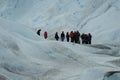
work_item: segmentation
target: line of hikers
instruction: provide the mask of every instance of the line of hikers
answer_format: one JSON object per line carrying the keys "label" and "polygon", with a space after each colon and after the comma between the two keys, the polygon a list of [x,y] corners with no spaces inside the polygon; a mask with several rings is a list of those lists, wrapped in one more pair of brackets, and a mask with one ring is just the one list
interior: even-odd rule
{"label": "line of hikers", "polygon": [[[70,34],[68,31],[66,34],[66,36],[63,30],[60,36],[62,42],[63,41],[65,40],[65,36],[68,43],[71,38],[71,42],[74,42],[80,44],[80,37],[82,41],[82,44],[91,44],[91,40],[92,36],[89,32],[88,34],[82,33],[81,35],[79,31],[73,31],[75,32],[71,31]],[[59,39],[59,36],[57,31],[55,34],[55,38],[58,42]]]}
{"label": "line of hikers", "polygon": [[[80,44],[80,38],[82,40],[82,44],[91,44],[92,35],[89,33],[88,34],[82,33],[81,35],[79,31],[73,31],[75,32],[71,31],[70,33],[68,32],[67,31],[66,36],[63,30],[61,34],[59,37],[58,32],[56,32],[54,38],[58,41],[60,37],[62,42],[63,41],[64,41],[66,37],[66,39],[68,43],[71,39],[71,43],[72,42]],[[48,34],[46,30],[44,33],[44,38],[47,39],[48,38]],[[40,37],[40,33],[41,29],[40,28],[37,32],[37,33]]]}

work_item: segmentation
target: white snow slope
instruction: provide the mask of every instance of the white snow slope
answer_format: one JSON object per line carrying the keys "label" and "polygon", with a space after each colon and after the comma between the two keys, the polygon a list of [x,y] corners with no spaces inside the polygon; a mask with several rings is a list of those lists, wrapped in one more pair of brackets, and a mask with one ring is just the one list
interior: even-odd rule
{"label": "white snow slope", "polygon": [[119,4],[120,6],[120,0],[0,0],[0,17],[1,17],[5,19],[15,21],[22,24],[29,26],[36,29],[41,28],[44,32],[44,30],[48,30],[49,34],[51,39],[53,39],[53,36],[56,31],[60,32],[63,30],[65,31],[78,30],[82,33],[92,33],[93,37],[93,42],[96,43],[104,43],[109,42],[109,43],[114,41],[115,42],[119,42],[119,29],[120,23],[119,25],[120,18],[119,13],[120,15],[120,9]]}
{"label": "white snow slope", "polygon": [[[119,12],[120,14],[120,0],[0,0],[0,80],[120,80],[120,52],[120,30],[119,25],[120,17]],[[67,31],[74,30],[78,30],[82,33],[88,33],[88,32],[92,33],[92,45],[88,45],[76,44],[68,42],[54,41],[54,34],[57,30],[60,33],[62,30]],[[49,34],[48,39],[44,40],[43,36],[37,36],[35,29],[36,30],[40,28],[42,29],[42,33],[47,30]]]}

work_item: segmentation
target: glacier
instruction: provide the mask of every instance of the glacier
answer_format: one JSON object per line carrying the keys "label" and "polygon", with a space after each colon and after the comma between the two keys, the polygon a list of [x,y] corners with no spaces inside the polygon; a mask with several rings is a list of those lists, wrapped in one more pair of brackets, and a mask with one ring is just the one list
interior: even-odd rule
{"label": "glacier", "polygon": [[[119,66],[120,60],[120,29],[119,25],[120,17],[119,12],[120,14],[120,0],[0,0],[0,57],[0,80],[119,80],[120,78],[120,64]],[[54,36],[56,30],[60,34],[62,30],[66,32],[73,30],[78,30],[82,33],[91,33],[93,37],[92,38],[92,45],[85,45],[68,42],[55,41]],[[43,36],[43,32],[47,30],[49,35],[46,40],[41,36],[37,36],[36,31],[40,28],[42,29],[41,34]]]}

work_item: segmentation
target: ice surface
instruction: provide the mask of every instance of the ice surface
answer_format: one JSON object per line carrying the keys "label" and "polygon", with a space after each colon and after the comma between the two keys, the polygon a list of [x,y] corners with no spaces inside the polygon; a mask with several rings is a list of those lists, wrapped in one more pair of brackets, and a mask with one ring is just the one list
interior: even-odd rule
{"label": "ice surface", "polygon": [[[120,0],[63,0],[0,0],[0,80],[120,80],[120,70],[120,42],[120,22],[119,24],[120,18]],[[66,31],[78,30],[82,33],[92,33],[92,45],[88,45],[76,44],[68,42],[54,41],[54,34],[57,30],[59,32],[59,36],[62,30]],[[44,31],[48,31],[48,35],[49,35],[47,40],[44,39],[43,36]],[[40,28],[42,29],[41,36],[36,35],[36,31]]]}

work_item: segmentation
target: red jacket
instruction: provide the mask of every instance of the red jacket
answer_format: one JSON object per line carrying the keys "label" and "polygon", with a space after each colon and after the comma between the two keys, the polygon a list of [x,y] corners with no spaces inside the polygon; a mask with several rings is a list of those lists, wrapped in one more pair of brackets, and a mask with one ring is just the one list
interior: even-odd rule
{"label": "red jacket", "polygon": [[48,33],[46,32],[44,32],[44,38],[47,39],[48,35]]}

